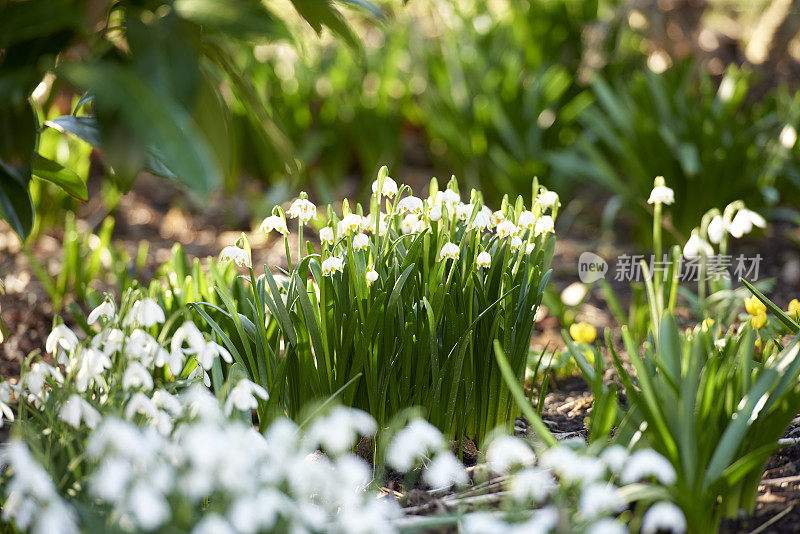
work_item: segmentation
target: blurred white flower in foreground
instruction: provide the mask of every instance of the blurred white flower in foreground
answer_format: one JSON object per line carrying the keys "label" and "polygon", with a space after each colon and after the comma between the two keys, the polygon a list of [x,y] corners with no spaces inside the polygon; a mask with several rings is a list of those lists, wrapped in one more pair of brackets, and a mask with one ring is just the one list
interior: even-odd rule
{"label": "blurred white flower in foreground", "polygon": [[388,465],[402,472],[406,472],[413,467],[416,460],[424,456],[433,450],[441,450],[445,445],[444,438],[438,429],[423,419],[416,418],[395,435],[387,450],[386,459]]}
{"label": "blurred white flower in foreground", "polygon": [[513,467],[525,467],[533,465],[536,459],[534,452],[526,442],[516,437],[508,435],[501,435],[491,441],[487,450],[486,457],[488,465],[491,471],[495,473],[502,474],[508,473]]}
{"label": "blurred white flower in foreground", "polygon": [[677,506],[670,502],[658,502],[650,507],[643,517],[641,530],[642,534],[652,534],[668,532],[679,534],[686,531],[686,520],[681,510]]}
{"label": "blurred white flower in foreground", "polygon": [[468,485],[469,478],[463,464],[449,451],[444,451],[438,453],[424,471],[423,476],[423,480],[431,487],[435,489],[442,488],[448,488],[453,485],[460,486]]}
{"label": "blurred white flower in foreground", "polygon": [[79,428],[82,420],[88,428],[95,429],[101,418],[100,413],[90,404],[80,396],[76,394],[72,394],[62,406],[59,412],[60,418],[75,428]]}

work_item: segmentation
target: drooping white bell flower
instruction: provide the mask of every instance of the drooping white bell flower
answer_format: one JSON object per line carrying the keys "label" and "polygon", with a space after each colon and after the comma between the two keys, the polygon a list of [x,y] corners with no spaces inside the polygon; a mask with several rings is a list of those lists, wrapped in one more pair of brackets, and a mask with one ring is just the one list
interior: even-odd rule
{"label": "drooping white bell flower", "polygon": [[458,246],[450,242],[448,242],[443,245],[439,257],[440,261],[446,259],[458,259],[460,254],[460,250]]}
{"label": "drooping white bell flower", "polygon": [[128,366],[123,374],[122,383],[123,389],[127,391],[133,389],[143,389],[147,391],[152,390],[154,383],[150,371],[143,365],[139,362],[133,360]]}
{"label": "drooping white bell flower", "polygon": [[75,428],[79,428],[82,420],[89,429],[95,429],[100,421],[101,417],[100,413],[87,401],[77,394],[72,394],[62,406],[59,412],[60,418]]}
{"label": "drooping white bell flower", "polygon": [[164,313],[160,306],[151,298],[145,298],[134,303],[127,315],[124,322],[126,326],[130,325],[134,323],[147,328],[151,327],[157,323],[162,323],[166,320]]}
{"label": "drooping white bell flower", "polygon": [[475,216],[469,226],[469,230],[478,229],[484,231],[489,229],[491,226],[491,215],[483,211],[479,211]]}
{"label": "drooping white bell flower", "polygon": [[642,534],[655,534],[659,532],[668,532],[676,534],[681,534],[686,532],[686,521],[683,513],[679,507],[672,503],[667,501],[663,501],[653,505],[648,509],[643,518],[641,530]]}
{"label": "drooping white bell flower", "polygon": [[490,267],[491,263],[491,256],[488,252],[484,251],[477,256],[476,261],[476,265],[482,268],[486,268]]}
{"label": "drooping white bell flower", "polygon": [[292,204],[287,214],[291,218],[299,218],[301,224],[305,224],[312,219],[316,219],[317,209],[315,205],[306,198],[302,198],[306,195],[301,192],[301,198],[296,199]]}
{"label": "drooping white bell flower", "polygon": [[376,281],[377,281],[378,277],[378,273],[377,272],[374,268],[370,266],[367,270],[365,274],[366,280],[369,285],[370,285]]}
{"label": "drooping white bell flower", "polygon": [[75,333],[64,324],[62,323],[54,327],[47,339],[45,347],[47,352],[57,357],[58,363],[66,365],[67,361],[66,355],[74,350],[78,346],[79,341]]}
{"label": "drooping white bell flower", "polygon": [[322,274],[325,276],[332,276],[334,272],[343,272],[343,262],[342,258],[337,257],[333,256],[323,261],[322,266]]}
{"label": "drooping white bell flower", "polygon": [[535,215],[529,210],[525,210],[520,213],[518,224],[519,228],[526,228],[532,230],[534,230],[537,219]]}
{"label": "drooping white bell flower", "polygon": [[244,411],[248,411],[257,408],[258,404],[257,398],[268,400],[268,395],[265,389],[261,386],[247,379],[241,379],[232,389],[229,394],[225,404],[225,409],[228,414],[232,413],[234,406],[237,410]]}
{"label": "drooping white bell flower", "polygon": [[98,382],[102,380],[104,372],[113,366],[108,354],[94,348],[86,348],[78,353],[77,370],[75,377],[75,387],[80,392],[86,391],[91,381]]}
{"label": "drooping white bell flower", "polygon": [[285,221],[280,215],[270,215],[263,220],[258,229],[258,231],[267,234],[273,231],[276,231],[281,234],[284,235],[288,234],[288,229]]}
{"label": "drooping white bell flower", "polygon": [[519,232],[519,228],[512,222],[508,220],[503,220],[495,225],[495,231],[498,237],[503,238],[507,238],[515,235]]}
{"label": "drooping white bell flower", "polygon": [[244,266],[248,268],[252,267],[251,259],[247,251],[242,248],[235,246],[226,246],[222,251],[219,258],[219,261],[225,263],[233,261],[238,266]]}
{"label": "drooping white bell flower", "polygon": [[91,325],[96,323],[101,318],[107,320],[112,320],[115,316],[116,310],[113,302],[106,300],[91,311],[87,319],[87,323]]}
{"label": "drooping white bell flower", "polygon": [[647,202],[650,204],[657,204],[655,203],[670,205],[674,203],[674,191],[670,188],[664,185],[660,185],[653,188]]}
{"label": "drooping white bell flower", "polygon": [[538,195],[536,200],[542,208],[544,210],[551,208],[560,206],[559,198],[557,192],[546,190],[542,190]]}
{"label": "drooping white bell flower", "polygon": [[740,238],[751,231],[754,225],[760,228],[765,228],[767,224],[765,219],[759,214],[749,209],[743,208],[738,211],[731,222],[728,229],[732,236],[736,238]]}
{"label": "drooping white bell flower", "polygon": [[553,218],[549,215],[543,215],[537,219],[534,229],[534,235],[538,236],[547,233],[554,233],[554,223]]}
{"label": "drooping white bell flower", "polygon": [[364,218],[360,215],[354,213],[350,213],[344,217],[340,224],[339,234],[343,233],[343,231],[354,232],[359,232],[365,230],[365,223]]}
{"label": "drooping white bell flower", "polygon": [[215,342],[209,341],[204,344],[202,348],[196,353],[195,357],[199,365],[206,370],[211,369],[215,358],[220,357],[228,363],[232,363],[232,357],[228,350]]}
{"label": "drooping white bell flower", "polygon": [[455,208],[456,218],[461,221],[466,221],[471,215],[475,207],[471,204],[460,204]]}
{"label": "drooping white bell flower", "polygon": [[710,242],[716,244],[721,242],[726,230],[726,226],[723,217],[719,215],[715,215],[709,223],[707,229],[707,234]]}
{"label": "drooping white bell flower", "polygon": [[[381,192],[381,196],[392,198],[396,195],[398,191],[398,187],[396,181],[390,177],[386,176],[383,181]],[[379,185],[379,181],[375,180],[371,187],[373,194],[377,194],[377,190]]]}
{"label": "drooping white bell flower", "polygon": [[386,461],[388,465],[402,472],[407,472],[412,468],[416,460],[422,457],[432,450],[441,450],[445,445],[444,438],[438,429],[423,419],[417,418],[412,421],[395,435],[390,444],[386,454]]}
{"label": "drooping white bell flower", "polygon": [[402,199],[398,202],[398,210],[401,212],[406,213],[404,212],[412,213],[418,216],[422,215],[423,207],[423,202],[420,198],[413,196],[409,196]]}
{"label": "drooping white bell flower", "polygon": [[693,234],[684,246],[683,253],[684,257],[690,260],[699,259],[703,256],[709,258],[714,256],[714,251],[711,245],[696,234]]}
{"label": "drooping white bell flower", "polygon": [[534,464],[536,458],[532,449],[522,440],[513,436],[507,435],[502,435],[492,440],[487,450],[486,456],[489,467],[492,472],[500,474],[504,474],[516,466],[528,467]]}
{"label": "drooping white bell flower", "polygon": [[358,251],[365,251],[369,248],[370,244],[368,236],[365,234],[361,233],[354,236],[353,241],[353,250]]}
{"label": "drooping white bell flower", "polygon": [[515,252],[519,250],[523,243],[520,237],[515,235],[511,237],[510,244],[510,248],[512,252]]}
{"label": "drooping white bell flower", "polygon": [[320,229],[319,236],[322,243],[329,245],[333,245],[335,237],[333,229],[327,226]]}
{"label": "drooping white bell flower", "polygon": [[436,221],[440,221],[442,218],[442,204],[435,204],[430,207],[428,215],[430,220],[435,222]]}

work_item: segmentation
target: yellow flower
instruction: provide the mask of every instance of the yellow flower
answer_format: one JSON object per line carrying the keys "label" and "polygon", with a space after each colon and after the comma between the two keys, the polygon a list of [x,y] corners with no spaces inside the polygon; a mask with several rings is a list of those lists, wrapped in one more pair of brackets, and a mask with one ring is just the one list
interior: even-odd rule
{"label": "yellow flower", "polygon": [[715,323],[714,319],[712,318],[707,318],[705,319],[704,319],[701,326],[704,331],[707,331],[711,329]]}
{"label": "yellow flower", "polygon": [[763,327],[766,323],[767,319],[766,313],[764,311],[760,311],[760,312],[752,316],[750,320],[751,324],[754,328],[759,329]]}
{"label": "yellow flower", "polygon": [[790,314],[796,314],[800,312],[800,301],[797,300],[799,299],[794,299],[789,303],[787,311]]}
{"label": "yellow flower", "polygon": [[766,311],[766,306],[755,296],[744,299],[746,311],[751,315],[756,316]]}
{"label": "yellow flower", "polygon": [[585,322],[579,322],[571,325],[569,329],[570,335],[576,342],[591,344],[595,341],[597,334],[596,328]]}

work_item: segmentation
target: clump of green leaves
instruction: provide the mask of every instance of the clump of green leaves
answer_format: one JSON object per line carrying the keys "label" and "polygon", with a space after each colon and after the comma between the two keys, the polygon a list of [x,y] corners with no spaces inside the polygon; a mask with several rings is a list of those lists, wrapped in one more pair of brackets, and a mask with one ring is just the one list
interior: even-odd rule
{"label": "clump of green leaves", "polygon": [[[451,437],[471,436],[481,441],[490,429],[513,422],[514,405],[492,356],[494,339],[500,340],[516,378],[523,379],[536,309],[541,301],[555,240],[549,236],[558,205],[535,184],[529,211],[520,196],[513,204],[506,199],[496,213],[487,208],[479,191],[472,190],[468,203],[463,203],[454,178],[442,192],[432,179],[427,200],[404,195],[410,189],[396,186],[383,167],[374,185],[368,212],[345,201],[341,217],[328,206],[325,226],[319,230],[322,242],[319,252],[299,234],[297,263],[292,261],[288,238],[284,237],[290,270],[279,277],[267,265],[259,276],[250,264],[249,243],[223,250],[223,257],[249,267],[251,290],[244,304],[250,313],[237,313],[243,304],[217,288],[228,310],[226,323],[206,318],[233,356],[247,370],[249,377],[269,390],[271,405],[295,418],[310,402],[339,394],[343,403],[369,412],[381,426],[409,406],[423,406],[430,421]],[[317,209],[301,195],[288,212],[305,223]],[[278,206],[261,227],[286,234],[285,213]],[[203,315],[208,307],[200,302],[192,306]],[[386,202],[381,213],[383,195],[394,199]]]}

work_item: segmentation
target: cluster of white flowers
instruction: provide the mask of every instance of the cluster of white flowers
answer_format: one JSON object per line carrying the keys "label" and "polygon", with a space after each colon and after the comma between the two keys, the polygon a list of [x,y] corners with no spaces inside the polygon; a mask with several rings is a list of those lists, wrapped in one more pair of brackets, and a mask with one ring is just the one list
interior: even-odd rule
{"label": "cluster of white flowers", "polygon": [[468,483],[469,478],[463,465],[447,447],[447,443],[439,430],[423,419],[414,419],[394,437],[387,451],[386,461],[388,465],[402,472],[408,472],[421,461],[427,462],[426,468],[423,474],[423,481],[434,489],[449,488],[454,485],[463,486]]}
{"label": "cluster of white flowers", "polygon": [[[501,477],[510,500],[524,507],[540,507],[532,513],[505,517],[503,513],[482,511],[465,514],[464,532],[481,533],[551,532],[558,525],[581,525],[581,531],[597,534],[628,533],[627,526],[616,517],[630,504],[620,484],[645,483],[672,484],[675,480],[675,473],[671,465],[660,455],[649,449],[642,449],[631,454],[623,447],[616,445],[602,450],[598,456],[591,453],[582,440],[567,440],[542,452],[538,461],[529,443],[513,436],[502,435],[495,438],[488,446],[486,457],[490,471]],[[686,532],[686,521],[680,509],[670,502],[659,502],[646,512],[643,519],[642,532],[653,533],[659,531],[681,533]],[[577,502],[576,511],[555,505],[556,502]]]}

